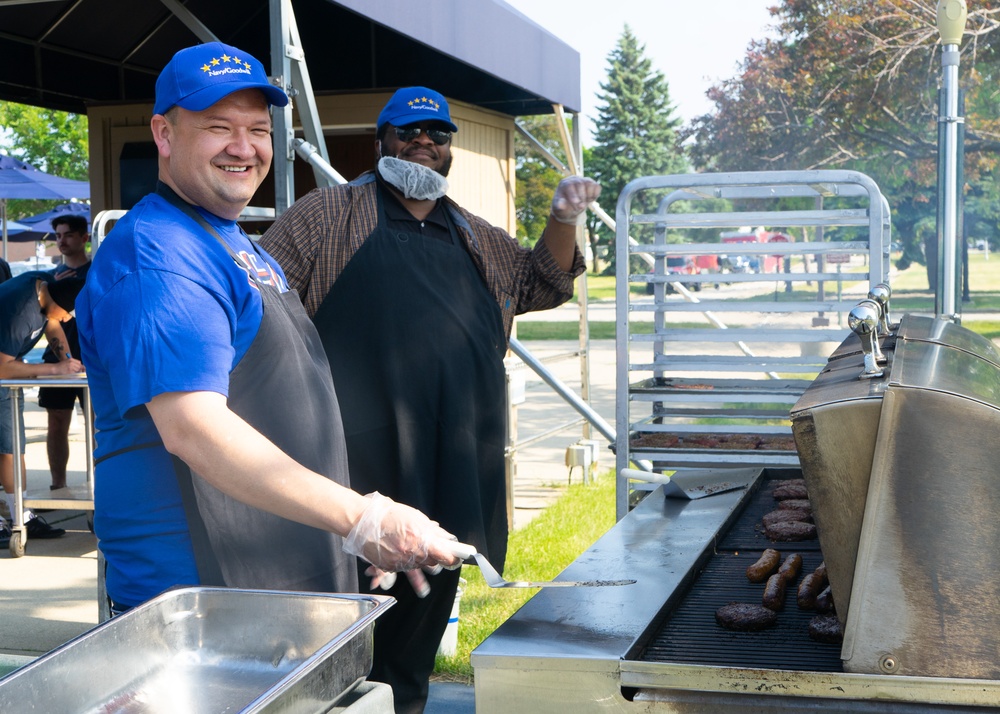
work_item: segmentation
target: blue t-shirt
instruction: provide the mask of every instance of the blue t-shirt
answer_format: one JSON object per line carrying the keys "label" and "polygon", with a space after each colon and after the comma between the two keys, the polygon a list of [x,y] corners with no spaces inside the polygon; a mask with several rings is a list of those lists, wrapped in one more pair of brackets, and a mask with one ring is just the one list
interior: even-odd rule
{"label": "blue t-shirt", "polygon": [[236,223],[199,210],[243,262],[238,265],[221,244],[190,217],[156,194],[149,194],[121,219],[100,245],[75,308],[81,354],[87,372],[97,430],[94,528],[107,563],[107,592],[117,604],[134,606],[177,584],[199,584],[188,529],[171,457],[166,451],[145,406],[157,394],[208,390],[228,396],[229,374],[255,339],[262,317],[262,300],[251,270],[260,281],[288,290],[278,263],[252,244]]}
{"label": "blue t-shirt", "polygon": [[42,312],[36,289],[36,281],[40,278],[47,281],[51,279],[47,273],[39,271],[30,271],[3,282],[0,286],[0,353],[19,359],[23,358],[41,338],[47,319]]}

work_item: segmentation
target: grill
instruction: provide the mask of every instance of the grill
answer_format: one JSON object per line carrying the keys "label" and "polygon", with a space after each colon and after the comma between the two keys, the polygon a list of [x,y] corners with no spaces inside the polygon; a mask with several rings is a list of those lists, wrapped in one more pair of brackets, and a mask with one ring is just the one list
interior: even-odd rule
{"label": "grill", "polygon": [[[770,189],[772,197],[815,195],[817,209],[797,213],[811,225],[867,225],[869,241],[786,244],[783,253],[866,252],[871,298],[843,310],[853,332],[829,329],[842,301],[790,303],[806,311],[823,310],[812,327],[788,325],[772,330],[673,327],[666,318],[674,313],[738,314],[747,303],[713,298],[693,304],[670,302],[661,292],[660,261],[690,246],[665,242],[663,230],[690,225],[787,225],[764,211],[739,224],[732,213],[674,217],[666,213],[631,215],[623,197],[618,206],[618,386],[616,455],[619,522],[559,577],[572,580],[636,578],[636,585],[620,588],[569,588],[539,592],[473,652],[478,712],[670,713],[687,714],[748,711],[764,714],[812,711],[910,714],[996,711],[1000,690],[1000,494],[995,454],[1000,425],[1000,351],[992,343],[947,320],[907,315],[890,330],[888,287],[881,284],[887,217],[880,195],[866,187],[867,207],[832,212],[821,206],[825,195],[853,196],[849,183],[865,184],[860,176],[808,171],[809,176],[728,176],[733,185],[714,186],[723,177],[699,176],[672,197],[758,198],[765,178],[785,181]],[[813,612],[798,610],[794,588],[789,588],[775,628],[754,633],[730,632],[715,624],[716,609],[731,602],[760,603],[765,585],[748,583],[744,570],[768,547],[803,555],[803,574],[825,561],[844,637],[843,646],[812,641],[807,632]],[[806,481],[819,540],[774,544],[762,533],[761,518],[775,507],[772,482],[800,476]],[[697,499],[670,498],[663,487],[635,486],[631,463],[688,477],[698,469],[726,469],[726,479],[746,487]],[[652,303],[630,303],[629,281],[654,283]],[[671,176],[633,181],[622,195],[645,188],[676,188]],[[631,333],[632,315],[652,312],[654,334]],[[781,273],[781,281],[836,281],[830,273]],[[629,258],[650,254],[652,272],[629,274]],[[737,339],[740,354],[714,354],[712,346]],[[671,347],[700,340],[698,353],[673,354]],[[794,448],[761,449],[759,444],[793,438]],[[786,309],[775,294],[775,303],[753,302],[763,312]],[[643,224],[654,226],[656,242],[641,243]]]}
{"label": "grill", "polygon": [[770,547],[777,549],[783,557],[798,552],[803,558],[802,574],[813,571],[823,560],[817,540],[795,543],[772,544],[761,531],[761,516],[775,508],[770,483],[777,479],[801,477],[801,472],[768,470],[769,479],[759,484],[734,523],[722,536],[714,554],[697,576],[684,596],[670,612],[639,658],[646,662],[668,662],[726,667],[787,669],[801,671],[842,671],[839,645],[819,643],[809,638],[808,625],[815,612],[797,608],[794,588],[787,589],[784,609],[779,614],[777,626],[760,632],[736,632],[723,630],[716,625],[714,615],[717,608],[732,602],[760,604],[764,583],[752,584],[745,577],[746,568],[756,561],[763,549]]}

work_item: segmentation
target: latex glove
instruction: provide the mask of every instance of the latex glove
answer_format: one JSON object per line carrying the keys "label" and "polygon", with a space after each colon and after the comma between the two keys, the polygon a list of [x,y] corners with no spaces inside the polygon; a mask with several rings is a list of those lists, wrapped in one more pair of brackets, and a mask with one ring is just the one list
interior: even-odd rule
{"label": "latex glove", "polygon": [[[378,587],[384,591],[390,590],[395,584],[397,580],[397,574],[393,572],[386,572],[373,565],[366,569],[365,574],[371,577],[370,590]],[[419,598],[425,598],[431,591],[430,585],[422,571],[418,569],[405,572],[414,591]],[[432,573],[440,572],[441,567],[437,566]]]}
{"label": "latex glove", "polygon": [[571,176],[562,180],[558,185],[553,196],[551,208],[551,214],[554,219],[562,223],[576,225],[582,225],[585,220],[587,206],[598,198],[601,192],[601,186],[592,179],[580,176]]}
{"label": "latex glove", "polygon": [[366,496],[371,501],[345,540],[344,549],[347,553],[357,556],[387,572],[408,571],[427,566],[454,566],[458,558],[440,546],[440,540],[455,540],[454,536],[446,531],[419,511],[375,492]]}

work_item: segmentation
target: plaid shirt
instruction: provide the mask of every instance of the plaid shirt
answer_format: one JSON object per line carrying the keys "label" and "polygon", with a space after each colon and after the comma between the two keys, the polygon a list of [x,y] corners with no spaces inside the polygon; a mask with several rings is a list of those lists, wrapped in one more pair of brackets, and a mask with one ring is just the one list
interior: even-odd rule
{"label": "plaid shirt", "polygon": [[[314,316],[337,278],[377,225],[376,181],[370,171],[349,184],[316,189],[294,203],[265,233],[259,244],[281,264],[290,286],[298,291],[309,316]],[[577,248],[571,272],[561,270],[541,239],[533,250],[522,247],[504,231],[489,224],[445,198],[446,204],[481,276],[501,309],[505,336],[509,339],[515,315],[555,307],[572,297],[574,280],[585,268],[583,257]]]}

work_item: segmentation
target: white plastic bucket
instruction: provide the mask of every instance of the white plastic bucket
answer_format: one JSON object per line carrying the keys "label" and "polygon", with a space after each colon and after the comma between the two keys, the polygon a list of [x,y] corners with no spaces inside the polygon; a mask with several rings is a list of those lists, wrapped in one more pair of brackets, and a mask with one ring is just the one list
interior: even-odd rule
{"label": "white plastic bucket", "polygon": [[463,592],[460,584],[456,591],[452,610],[436,654],[443,656],[451,656],[455,655],[457,650],[458,630],[460,607],[460,603]]}

